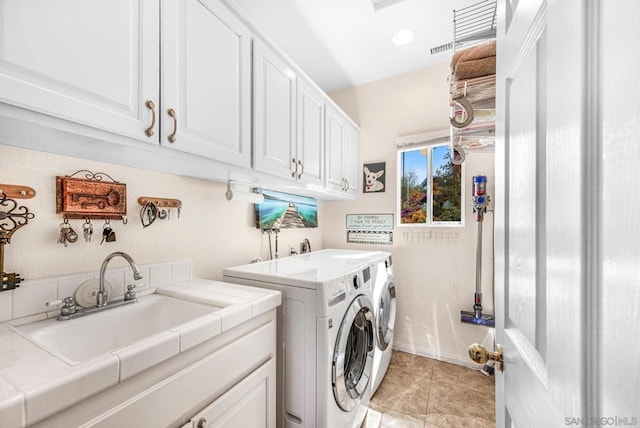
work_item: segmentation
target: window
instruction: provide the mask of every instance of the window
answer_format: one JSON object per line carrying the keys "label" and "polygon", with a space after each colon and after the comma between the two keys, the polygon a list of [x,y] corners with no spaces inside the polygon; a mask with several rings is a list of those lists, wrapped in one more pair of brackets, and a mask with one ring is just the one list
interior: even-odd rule
{"label": "window", "polygon": [[421,144],[411,143],[408,148],[398,148],[398,180],[399,186],[398,199],[398,219],[399,225],[424,226],[463,226],[464,210],[462,202],[463,165],[454,165],[451,161],[450,156],[449,145],[441,140],[436,144]]}

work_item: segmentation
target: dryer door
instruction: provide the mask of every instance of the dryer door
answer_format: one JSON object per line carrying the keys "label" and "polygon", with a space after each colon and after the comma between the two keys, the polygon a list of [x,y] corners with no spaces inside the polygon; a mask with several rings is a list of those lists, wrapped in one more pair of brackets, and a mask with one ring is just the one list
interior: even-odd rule
{"label": "dryer door", "polygon": [[385,283],[377,303],[378,305],[376,324],[377,324],[377,339],[379,348],[383,351],[387,350],[393,336],[396,314],[396,295],[394,283],[388,279]]}
{"label": "dryer door", "polygon": [[373,306],[370,300],[365,295],[360,295],[353,300],[345,314],[339,329],[333,355],[332,368],[332,380],[334,396],[338,405],[342,410],[350,411],[356,408],[367,388],[371,375],[373,360],[375,323],[373,313]]}

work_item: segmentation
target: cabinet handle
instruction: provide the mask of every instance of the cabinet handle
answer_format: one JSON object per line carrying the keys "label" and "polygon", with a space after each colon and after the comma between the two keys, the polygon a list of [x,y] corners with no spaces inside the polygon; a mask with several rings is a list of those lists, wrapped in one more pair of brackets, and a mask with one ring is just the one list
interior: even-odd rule
{"label": "cabinet handle", "polygon": [[207,422],[206,418],[202,418],[198,421],[197,426],[197,428],[206,428],[206,424]]}
{"label": "cabinet handle", "polygon": [[343,177],[341,180],[341,190],[346,191],[346,181]]}
{"label": "cabinet handle", "polygon": [[[304,166],[300,159],[297,162],[300,167],[301,167],[301,171],[298,175],[298,179],[300,179],[302,176],[304,172]],[[297,171],[297,166],[296,169]]]}
{"label": "cabinet handle", "polygon": [[174,143],[176,140],[176,136],[178,129],[178,124],[177,115],[174,109],[170,107],[167,111],[167,113],[172,119],[173,117],[174,125],[173,131],[167,138],[170,143]]}
{"label": "cabinet handle", "polygon": [[350,187],[350,185],[347,179],[343,179],[345,180],[345,189],[343,190],[348,191]]}
{"label": "cabinet handle", "polygon": [[292,158],[292,162],[293,164],[294,170],[291,175],[292,175],[293,178],[296,178],[297,171],[298,169],[297,165],[296,160],[295,158]]}
{"label": "cabinet handle", "polygon": [[153,136],[154,134],[154,130],[156,118],[155,106],[154,104],[151,100],[147,100],[145,104],[147,108],[151,109],[152,116],[151,123],[149,127],[145,129],[145,134],[149,137]]}

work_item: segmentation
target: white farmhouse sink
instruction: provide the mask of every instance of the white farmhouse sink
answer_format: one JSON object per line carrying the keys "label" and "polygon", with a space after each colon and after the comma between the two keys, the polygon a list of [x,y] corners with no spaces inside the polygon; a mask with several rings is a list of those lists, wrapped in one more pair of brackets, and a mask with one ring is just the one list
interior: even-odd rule
{"label": "white farmhouse sink", "polygon": [[51,352],[73,361],[81,361],[131,344],[147,337],[173,328],[202,316],[218,311],[221,307],[209,306],[156,294],[140,298],[138,302],[90,314],[86,316],[66,321],[59,321],[54,318],[14,327],[18,331]]}

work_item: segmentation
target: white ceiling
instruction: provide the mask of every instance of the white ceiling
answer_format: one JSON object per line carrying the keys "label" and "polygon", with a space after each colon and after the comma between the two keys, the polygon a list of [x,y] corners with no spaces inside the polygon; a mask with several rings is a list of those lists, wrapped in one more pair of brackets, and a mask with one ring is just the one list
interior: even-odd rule
{"label": "white ceiling", "polygon": [[[478,2],[478,0],[395,0],[386,2],[387,6],[374,10],[371,0],[234,0],[242,10],[312,78],[324,91],[329,92],[354,86],[407,72],[438,63],[449,62],[452,50],[431,56],[430,48],[452,41],[453,25],[453,11]],[[391,42],[392,34],[401,27],[412,30],[415,36],[412,42],[405,46],[396,46]]]}

